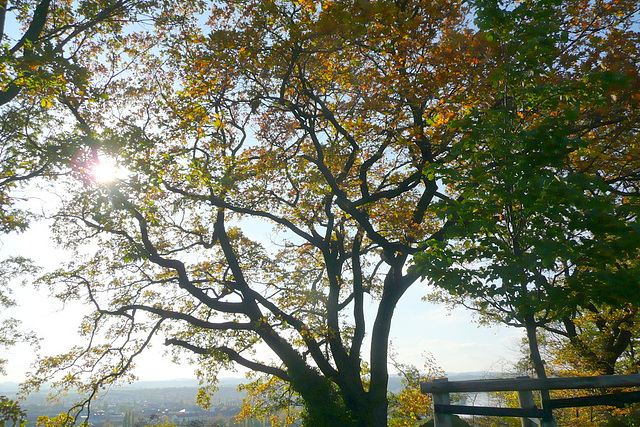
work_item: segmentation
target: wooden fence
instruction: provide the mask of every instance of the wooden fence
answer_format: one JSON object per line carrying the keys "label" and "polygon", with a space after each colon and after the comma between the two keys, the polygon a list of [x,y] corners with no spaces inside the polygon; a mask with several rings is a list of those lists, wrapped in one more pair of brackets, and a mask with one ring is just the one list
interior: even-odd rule
{"label": "wooden fence", "polygon": [[[495,379],[460,381],[449,382],[446,378],[420,384],[422,393],[429,393],[433,395],[434,427],[452,427],[451,414],[515,417],[522,418],[522,427],[531,427],[539,420],[540,425],[544,427],[555,426],[552,410],[558,408],[605,405],[616,405],[627,403],[640,402],[640,392],[628,392],[575,398],[555,399],[543,403],[541,408],[536,408],[533,397],[533,390],[583,389],[588,388],[600,389],[618,387],[632,387],[640,385],[640,374],[615,375],[584,377],[538,379],[526,377],[503,379]],[[520,408],[479,407],[450,404],[450,393],[477,392],[495,392],[498,391],[517,391],[519,396]]]}

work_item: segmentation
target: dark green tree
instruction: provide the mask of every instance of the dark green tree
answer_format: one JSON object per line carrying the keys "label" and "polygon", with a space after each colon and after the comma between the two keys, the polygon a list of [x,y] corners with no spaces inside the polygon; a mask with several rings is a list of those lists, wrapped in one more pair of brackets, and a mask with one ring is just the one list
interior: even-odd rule
{"label": "dark green tree", "polygon": [[640,248],[638,215],[640,211],[640,158],[638,148],[639,98],[635,95],[640,84],[637,69],[637,2],[618,2],[600,6],[556,1],[503,3],[478,0],[476,23],[492,45],[490,59],[496,66],[486,77],[493,83],[492,97],[455,125],[464,133],[453,149],[465,153],[455,167],[445,163],[435,171],[450,188],[450,200],[443,205],[443,213],[456,216],[456,225],[448,229],[444,242],[434,242],[431,250],[419,255],[418,268],[445,292],[440,296],[465,303],[487,318],[526,329],[534,371],[540,377],[547,376],[537,344],[536,331],[591,304],[607,303],[617,307],[638,302],[636,289],[640,283],[637,259]]}
{"label": "dark green tree", "polygon": [[135,414],[133,410],[126,410],[125,415],[123,421],[123,427],[134,427],[135,425]]}

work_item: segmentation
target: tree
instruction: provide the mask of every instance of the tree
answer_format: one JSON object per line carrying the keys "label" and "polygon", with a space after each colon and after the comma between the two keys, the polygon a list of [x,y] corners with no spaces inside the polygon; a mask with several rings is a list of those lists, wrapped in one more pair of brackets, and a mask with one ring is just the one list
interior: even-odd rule
{"label": "tree", "polygon": [[478,25],[492,45],[491,59],[497,67],[486,77],[494,83],[494,102],[485,102],[457,126],[467,130],[457,149],[466,151],[463,168],[444,164],[437,172],[450,187],[451,199],[444,211],[454,211],[459,220],[449,231],[444,242],[434,242],[434,250],[423,252],[420,269],[458,301],[468,299],[487,318],[526,329],[532,363],[539,378],[547,376],[537,344],[536,330],[591,304],[609,303],[616,307],[633,300],[638,281],[638,177],[638,99],[633,95],[640,82],[635,64],[637,45],[637,2],[621,2],[602,6],[562,2],[499,3],[478,1]]}
{"label": "tree", "polygon": [[[19,257],[12,258],[0,261],[0,309],[6,309],[15,306],[16,302],[11,296],[12,289],[10,285],[10,280],[16,281],[21,276],[30,274],[32,275],[37,274],[38,269],[29,260]],[[20,327],[20,320],[10,317],[3,316],[0,326],[0,347],[6,349],[10,348],[18,343],[28,343],[37,349],[39,343],[36,335],[32,331],[27,331]],[[17,401],[9,399],[5,396],[0,396],[0,427],[4,427],[6,422],[11,422],[13,426],[21,426],[26,423],[26,414],[20,407]],[[0,357],[0,375],[6,375],[6,359]]]}
{"label": "tree", "polygon": [[[538,332],[538,342],[545,361],[545,367],[550,376],[563,377],[572,377],[637,373],[638,361],[635,348],[638,336],[637,319],[637,309],[629,304],[616,308],[602,304],[598,306],[591,304],[578,312],[574,313],[571,318],[564,318],[546,325]],[[616,407],[606,406],[579,408],[570,408],[554,410],[554,417],[560,425],[633,425],[637,416],[637,405],[623,405]],[[554,398],[568,398],[598,395],[619,392],[620,389],[585,389],[581,390],[557,390],[551,393]],[[531,364],[529,358],[525,357],[517,364],[518,373],[531,374]],[[514,396],[509,406],[517,407],[517,396]]]}
{"label": "tree", "polygon": [[[555,376],[577,376],[629,374],[638,372],[638,360],[636,346],[639,334],[638,327],[638,307],[628,303],[613,307],[605,304],[598,305],[591,303],[585,305],[579,311],[546,326],[542,332],[542,339],[547,354],[546,365],[549,372]],[[556,415],[558,422],[564,425],[593,424],[606,425],[633,425],[637,417],[637,404],[624,407],[596,407],[558,411]],[[597,394],[601,394],[603,390],[580,390],[568,391],[556,392],[557,397],[574,397]]]}
{"label": "tree", "polygon": [[633,373],[637,373],[639,364],[634,345],[640,334],[638,330],[638,307],[630,304],[614,307],[602,304],[598,306],[592,303],[585,306],[584,309],[570,317],[563,317],[556,325],[552,324],[545,328],[550,340],[549,346],[553,357],[549,362],[555,372],[580,372],[595,375],[607,375]]}
{"label": "tree", "polygon": [[125,415],[123,421],[123,427],[134,427],[135,423],[135,414],[133,410],[126,410]]}
{"label": "tree", "polygon": [[0,427],[4,427],[7,425],[11,425],[15,427],[21,427],[27,424],[26,419],[26,414],[19,406],[17,402],[7,399],[6,396],[0,396]]}
{"label": "tree", "polygon": [[281,425],[286,426],[293,425],[302,418],[301,409],[304,405],[298,394],[292,389],[290,385],[276,377],[263,376],[247,384],[240,385],[238,389],[246,392],[247,396],[244,398],[240,413],[235,417],[234,422],[241,422],[253,419],[265,420],[269,420],[272,425]]}
{"label": "tree", "polygon": [[[302,397],[309,425],[387,425],[388,339],[394,308],[404,293],[420,276],[410,268],[412,256],[442,236],[450,221],[437,219],[429,212],[433,202],[442,197],[431,166],[452,156],[447,122],[462,117],[469,101],[464,94],[482,87],[473,76],[481,73],[484,44],[467,27],[468,8],[455,2],[272,2],[250,1],[211,4],[210,19],[197,14],[177,27],[158,31],[156,48],[134,66],[110,96],[114,105],[122,105],[116,116],[102,119],[87,108],[85,122],[90,125],[104,155],[112,157],[130,172],[128,178],[100,185],[80,169],[68,179],[67,198],[56,220],[60,241],[78,253],[72,263],[45,278],[61,299],[79,298],[92,303],[96,310],[81,327],[92,344],[46,360],[31,381],[36,386],[58,368],[72,370],[62,378],[67,385],[80,384],[84,372],[91,372],[87,390],[92,391],[126,374],[156,333],[166,335],[165,344],[197,356],[205,382],[215,378],[216,370],[236,364],[280,379]],[[248,237],[242,227],[273,227],[279,246],[267,248],[265,239]],[[82,257],[84,245],[93,241],[100,247],[92,258]],[[260,345],[271,353],[266,360],[252,352]],[[374,321],[368,321],[364,311],[374,303]],[[370,339],[370,354],[364,355],[366,339]],[[364,358],[370,371],[363,379]],[[97,344],[101,332],[107,341]]]}
{"label": "tree", "polygon": [[[18,257],[0,261],[0,307],[4,309],[15,306],[16,302],[11,298],[11,288],[9,284],[10,279],[16,280],[20,275],[37,274],[38,269],[28,260]],[[34,334],[30,332],[21,330],[19,326],[21,322],[17,319],[11,318],[2,319],[0,326],[0,347],[7,348],[14,346],[17,342],[29,342],[37,347],[37,340]],[[0,374],[6,374],[5,369],[6,359],[0,359]]]}
{"label": "tree", "polygon": [[142,420],[138,423],[147,427],[155,426],[160,427],[176,427],[176,424],[170,421],[166,415],[159,416],[154,414],[150,416],[149,420]]}

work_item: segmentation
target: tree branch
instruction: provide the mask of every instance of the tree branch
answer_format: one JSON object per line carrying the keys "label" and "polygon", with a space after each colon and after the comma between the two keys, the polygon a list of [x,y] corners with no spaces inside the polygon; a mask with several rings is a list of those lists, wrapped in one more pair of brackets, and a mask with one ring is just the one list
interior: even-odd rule
{"label": "tree branch", "polygon": [[165,340],[165,345],[173,345],[178,346],[193,352],[193,353],[205,356],[211,356],[217,352],[226,355],[229,359],[231,361],[252,370],[275,376],[289,383],[290,379],[286,371],[281,369],[259,363],[246,359],[233,349],[224,346],[209,348],[205,348],[194,345],[185,341],[174,338],[169,338]]}
{"label": "tree branch", "polygon": [[[133,304],[120,307],[116,310],[106,310],[100,309],[99,312],[110,315],[124,315],[126,312],[131,311],[139,310],[152,313],[157,315],[164,319],[182,320],[194,326],[205,329],[214,330],[254,330],[252,323],[228,322],[214,323],[205,321],[185,313],[177,312],[160,308],[137,304]],[[240,305],[237,303],[224,303],[231,305]]]}

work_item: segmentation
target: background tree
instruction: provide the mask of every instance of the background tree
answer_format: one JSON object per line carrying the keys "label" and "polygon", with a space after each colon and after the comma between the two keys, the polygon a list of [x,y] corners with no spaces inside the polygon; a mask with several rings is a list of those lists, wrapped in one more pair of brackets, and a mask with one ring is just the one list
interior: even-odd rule
{"label": "background tree", "polygon": [[[585,304],[584,308],[570,317],[564,317],[555,324],[546,325],[541,337],[544,349],[547,370],[554,376],[585,376],[596,375],[629,374],[638,372],[638,360],[636,345],[638,338],[638,308],[630,304],[613,307],[603,304]],[[574,408],[558,411],[555,415],[559,423],[563,425],[595,424],[602,425],[632,425],[637,422],[637,404],[622,408],[606,407]],[[567,390],[554,392],[559,397],[574,397],[597,394],[601,394],[602,390]]]}
{"label": "background tree", "polygon": [[0,426],[3,427],[10,425],[11,426],[17,427],[17,426],[21,427],[27,424],[26,419],[26,414],[19,406],[17,402],[7,399],[6,396],[0,396]]}
{"label": "background tree", "polygon": [[397,393],[390,392],[389,426],[411,426],[424,425],[426,420],[433,417],[432,404],[432,399],[431,395],[422,393],[420,387],[423,382],[431,381],[436,378],[445,376],[444,371],[437,366],[431,355],[424,355],[425,362],[421,370],[414,366],[400,363],[395,360],[395,355],[391,355],[392,364],[398,372],[402,379],[401,382],[403,387],[401,391]]}
{"label": "background tree", "polygon": [[125,427],[134,427],[135,423],[135,412],[132,410],[130,410],[129,409],[125,411],[125,413],[122,426]]}
{"label": "background tree", "polygon": [[496,68],[486,77],[494,83],[493,96],[456,126],[468,130],[457,146],[468,154],[460,158],[464,166],[452,168],[447,163],[437,171],[450,188],[451,200],[444,208],[445,212],[455,211],[459,221],[449,229],[444,242],[434,242],[434,250],[421,253],[421,270],[456,299],[471,299],[475,308],[488,318],[526,329],[535,374],[545,377],[544,364],[536,343],[536,330],[574,312],[578,308],[605,301],[616,307],[633,300],[638,283],[638,176],[638,100],[635,94],[639,82],[637,70],[637,2],[597,5],[569,2],[528,2],[499,5],[494,2],[478,2],[477,24],[491,43],[491,60]]}
{"label": "background tree", "polygon": [[549,361],[555,372],[580,372],[593,375],[605,375],[637,373],[639,364],[636,346],[640,333],[638,329],[638,306],[627,304],[620,307],[613,307],[602,304],[598,306],[594,304],[589,304],[580,312],[571,317],[565,317],[560,320],[558,329],[552,324],[546,327],[550,349],[553,359]]}

